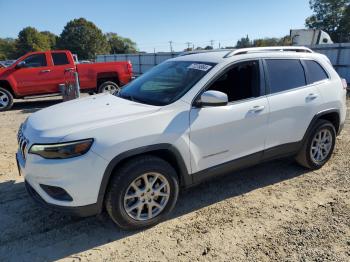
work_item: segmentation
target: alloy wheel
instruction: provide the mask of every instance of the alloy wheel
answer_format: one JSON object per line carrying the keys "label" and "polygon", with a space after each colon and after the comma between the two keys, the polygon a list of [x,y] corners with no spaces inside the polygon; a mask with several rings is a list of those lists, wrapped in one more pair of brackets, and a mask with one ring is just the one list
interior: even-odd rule
{"label": "alloy wheel", "polygon": [[330,130],[326,129],[322,129],[316,133],[311,143],[310,155],[313,162],[318,163],[320,163],[324,161],[328,157],[332,147],[333,143],[333,138],[331,133]]}
{"label": "alloy wheel", "polygon": [[102,91],[103,93],[107,93],[114,94],[119,91],[119,88],[115,87],[117,86],[111,85],[108,85],[104,86],[104,87]]}
{"label": "alloy wheel", "polygon": [[6,108],[10,102],[10,99],[8,95],[4,92],[0,91],[0,108]]}
{"label": "alloy wheel", "polygon": [[165,177],[159,173],[151,172],[150,173],[146,173],[136,178],[128,187],[124,196],[124,208],[127,214],[132,218],[136,220],[141,221],[149,220],[155,217],[161,213],[166,206],[170,196],[170,187],[169,183]]}

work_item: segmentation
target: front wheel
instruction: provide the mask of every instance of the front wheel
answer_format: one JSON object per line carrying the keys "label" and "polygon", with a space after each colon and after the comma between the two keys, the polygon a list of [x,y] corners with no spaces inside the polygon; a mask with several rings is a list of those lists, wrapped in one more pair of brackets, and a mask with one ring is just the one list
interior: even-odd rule
{"label": "front wheel", "polygon": [[13,97],[11,93],[7,90],[1,87],[0,88],[0,111],[5,111],[10,109],[13,105]]}
{"label": "front wheel", "polygon": [[297,162],[303,166],[312,169],[318,169],[322,167],[330,158],[334,149],[336,138],[336,132],[334,127],[332,123],[326,120],[319,120],[313,128],[310,134],[302,148],[296,158]]}
{"label": "front wheel", "polygon": [[152,226],[160,222],[169,214],[176,204],[179,190],[179,185],[176,172],[172,166],[167,162],[160,158],[152,156],[142,156],[131,160],[121,167],[114,175],[110,183],[105,202],[107,211],[114,222],[121,227],[125,229],[138,229]]}

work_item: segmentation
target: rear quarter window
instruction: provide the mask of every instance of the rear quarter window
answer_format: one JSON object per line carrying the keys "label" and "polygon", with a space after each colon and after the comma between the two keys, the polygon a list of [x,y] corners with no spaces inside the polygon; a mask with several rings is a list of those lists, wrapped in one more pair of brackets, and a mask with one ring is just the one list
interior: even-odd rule
{"label": "rear quarter window", "polygon": [[56,65],[64,65],[69,64],[69,63],[66,53],[52,53],[53,64]]}
{"label": "rear quarter window", "polygon": [[315,61],[311,60],[305,60],[303,61],[306,67],[307,73],[308,83],[310,84],[324,80],[329,78],[327,74],[321,65]]}
{"label": "rear quarter window", "polygon": [[267,71],[270,93],[275,93],[284,91],[304,86],[306,85],[305,73],[302,65],[299,59],[267,59],[266,62],[267,67]]}

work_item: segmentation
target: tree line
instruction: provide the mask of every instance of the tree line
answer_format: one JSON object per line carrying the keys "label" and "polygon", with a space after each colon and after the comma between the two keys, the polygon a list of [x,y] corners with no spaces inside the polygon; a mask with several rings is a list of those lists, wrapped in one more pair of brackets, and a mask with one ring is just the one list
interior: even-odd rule
{"label": "tree line", "polygon": [[110,32],[105,34],[93,23],[83,18],[79,18],[68,22],[65,26],[61,34],[58,36],[48,31],[39,32],[36,28],[30,27],[26,27],[19,32],[17,39],[7,38],[0,38],[0,60],[15,59],[23,55],[28,52],[35,51],[62,49],[70,50],[72,53],[77,54],[80,59],[94,59],[97,54],[122,53],[136,53],[137,51],[136,43],[131,40],[131,39],[120,36],[116,33]]}

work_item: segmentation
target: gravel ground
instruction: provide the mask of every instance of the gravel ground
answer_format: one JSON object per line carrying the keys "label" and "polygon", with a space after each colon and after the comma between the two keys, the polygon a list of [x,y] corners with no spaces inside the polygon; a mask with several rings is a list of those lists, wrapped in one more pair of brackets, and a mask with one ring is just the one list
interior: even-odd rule
{"label": "gravel ground", "polygon": [[46,210],[34,204],[25,192],[23,178],[18,176],[14,156],[17,146],[16,135],[19,125],[31,113],[41,108],[60,102],[60,100],[51,99],[43,101],[18,102],[12,111],[0,113],[0,261],[50,261],[54,260],[79,261],[215,261],[350,261],[350,111],[342,135],[337,138],[337,144],[333,157],[322,169],[311,172],[300,167],[291,159],[285,159],[263,164],[201,185],[181,193],[178,203],[170,219],[148,230],[128,232],[115,227],[105,214],[97,217],[77,218]]}

